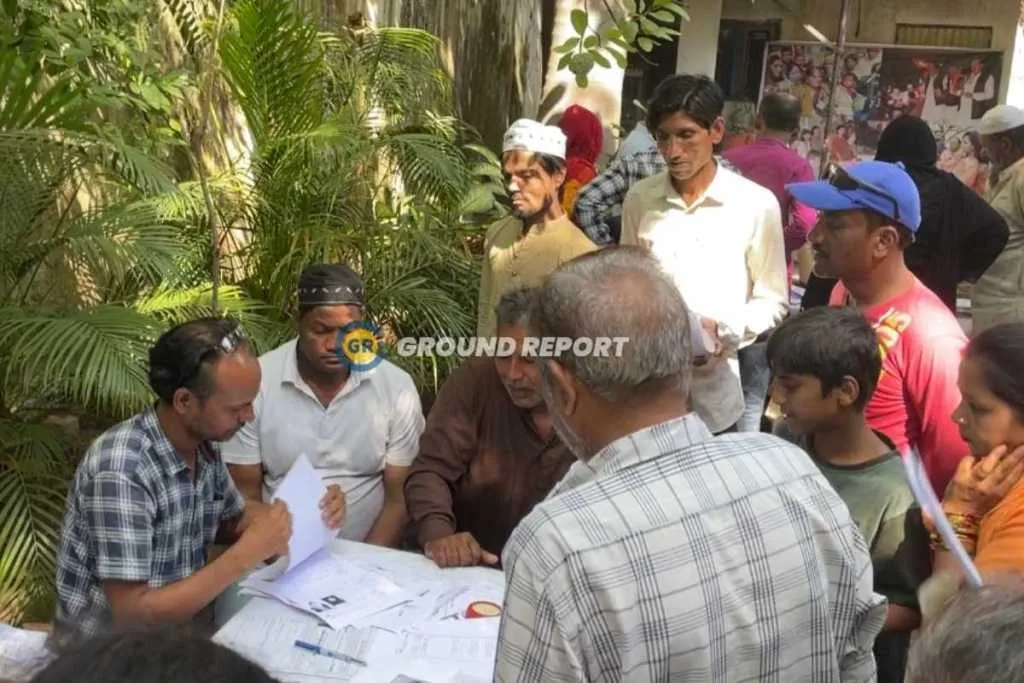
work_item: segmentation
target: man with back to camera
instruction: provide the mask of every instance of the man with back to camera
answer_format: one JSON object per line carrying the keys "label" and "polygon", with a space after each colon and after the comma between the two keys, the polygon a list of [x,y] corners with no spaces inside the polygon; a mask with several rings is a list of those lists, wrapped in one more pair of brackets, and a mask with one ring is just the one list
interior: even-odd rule
{"label": "man with back to camera", "polygon": [[[779,203],[783,225],[787,294],[792,272],[792,254],[803,246],[816,219],[816,212],[794,200],[785,188],[788,183],[814,180],[814,174],[807,160],[789,147],[788,141],[799,128],[802,109],[801,101],[793,95],[780,93],[765,94],[760,106],[755,126],[758,135],[754,142],[728,151],[723,155],[747,178],[771,191]],[[738,351],[738,360],[745,401],[745,411],[737,428],[741,431],[759,431],[762,415],[770,381],[766,355],[767,333],[762,333],[755,342]]]}
{"label": "man with back to camera", "polygon": [[876,330],[883,359],[882,375],[864,413],[870,427],[885,434],[902,454],[912,447],[918,449],[937,494],[941,496],[960,461],[970,453],[950,416],[960,401],[957,374],[966,338],[955,316],[936,295],[917,279],[905,264],[903,251],[913,240],[921,220],[920,199],[915,183],[900,165],[877,161],[864,161],[847,167],[831,164],[824,180],[787,186],[796,199],[820,211],[819,220],[809,236],[817,276],[839,278],[829,300],[830,305],[856,305]]}
{"label": "man with back to camera", "polygon": [[542,338],[629,337],[621,355],[607,357],[562,355],[539,359],[542,392],[557,434],[579,459],[553,490],[514,530],[502,556],[507,588],[498,644],[495,681],[596,681],[741,680],[786,683],[803,680],[874,681],[873,642],[885,619],[884,600],[873,592],[871,557],[845,505],[803,450],[766,434],[731,434],[716,438],[689,406],[692,361],[688,312],[676,285],[647,253],[635,248],[612,247],[569,262],[545,281],[531,316],[530,334]]}
{"label": "man with back to camera", "polygon": [[496,333],[495,307],[503,294],[514,289],[536,286],[561,264],[597,247],[571,221],[562,208],[560,194],[566,175],[566,135],[556,126],[548,126],[529,119],[519,119],[506,131],[503,142],[502,167],[512,204],[512,213],[489,227],[485,238],[478,306],[477,334],[483,337],[492,336]]}
{"label": "man with back to camera", "polygon": [[259,357],[263,378],[253,407],[254,417],[222,449],[231,474],[246,499],[257,501],[270,499],[298,456],[304,453],[324,480],[338,484],[345,494],[346,516],[339,537],[393,548],[401,542],[407,521],[403,486],[416,452],[424,421],[419,395],[409,374],[383,358],[372,367],[357,367],[341,356],[339,336],[361,323],[365,299],[362,279],[344,264],[317,264],[304,269],[298,284],[298,337]]}
{"label": "man with back to camera", "polygon": [[675,280],[689,308],[700,317],[715,347],[693,374],[693,408],[715,434],[735,429],[746,408],[736,353],[780,322],[789,305],[781,214],[778,201],[770,191],[715,162],[712,148],[721,141],[726,127],[721,116],[725,100],[721,89],[706,76],[679,75],[666,78],[655,90],[649,103],[648,124],[668,165],[666,170],[636,183],[628,193],[623,207],[622,244],[646,246]]}
{"label": "man with back to camera", "polygon": [[[219,455],[218,443],[228,439],[252,418],[252,405],[260,384],[260,369],[249,344],[235,321],[207,318],[180,324],[163,334],[149,352],[149,382],[159,400],[143,412],[107,430],[94,441],[80,463],[69,490],[58,555],[56,580],[58,598],[55,634],[58,643],[68,643],[126,623],[181,623],[193,618],[229,586],[264,560],[287,552],[292,520],[283,503],[248,505],[236,489]],[[333,527],[339,526],[345,513],[340,489],[332,486],[321,503],[324,519]],[[236,542],[213,562],[207,562],[207,546],[215,541]]]}

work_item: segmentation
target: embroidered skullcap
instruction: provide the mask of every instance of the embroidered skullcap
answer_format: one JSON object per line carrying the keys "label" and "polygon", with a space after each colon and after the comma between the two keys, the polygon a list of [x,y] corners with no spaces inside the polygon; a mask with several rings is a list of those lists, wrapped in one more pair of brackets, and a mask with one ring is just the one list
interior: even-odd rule
{"label": "embroidered skullcap", "polygon": [[306,268],[300,276],[298,287],[298,302],[301,307],[344,305],[364,306],[364,286],[360,276],[344,264],[318,264]]}
{"label": "embroidered skullcap", "polygon": [[528,119],[519,119],[512,124],[504,135],[502,153],[514,150],[521,150],[535,153],[546,154],[564,160],[566,156],[566,136],[559,127],[545,125],[537,121]]}

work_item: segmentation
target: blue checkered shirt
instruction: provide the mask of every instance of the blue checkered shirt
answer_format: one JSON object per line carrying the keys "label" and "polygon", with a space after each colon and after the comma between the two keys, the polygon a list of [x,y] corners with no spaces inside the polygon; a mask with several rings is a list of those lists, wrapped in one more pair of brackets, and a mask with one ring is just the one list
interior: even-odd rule
{"label": "blue checkered shirt", "polygon": [[[573,221],[598,247],[616,243],[609,220],[614,210],[620,210],[628,191],[636,182],[667,169],[666,163],[656,148],[619,158],[578,192],[573,209]],[[723,167],[738,173],[737,169],[722,157],[716,157],[716,161]]]}
{"label": "blue checkered shirt", "polygon": [[206,546],[214,541],[220,522],[237,518],[244,512],[244,500],[233,483],[214,443],[204,445],[205,454],[197,459],[198,475],[193,482],[192,474],[162,430],[153,407],[109,429],[93,443],[81,461],[68,494],[57,563],[56,579],[58,596],[57,625],[62,637],[94,634],[112,625],[112,614],[101,585],[104,580],[143,582],[156,589],[189,577],[206,565]]}
{"label": "blue checkered shirt", "polygon": [[884,624],[885,602],[872,588],[872,563],[864,541],[844,504],[805,452],[774,437],[761,434],[732,434],[714,438],[699,417],[691,414],[618,439],[586,463],[576,463],[552,492],[515,529],[503,553],[507,587],[499,640],[495,675],[497,681],[632,681],[800,683],[876,680],[873,642]]}

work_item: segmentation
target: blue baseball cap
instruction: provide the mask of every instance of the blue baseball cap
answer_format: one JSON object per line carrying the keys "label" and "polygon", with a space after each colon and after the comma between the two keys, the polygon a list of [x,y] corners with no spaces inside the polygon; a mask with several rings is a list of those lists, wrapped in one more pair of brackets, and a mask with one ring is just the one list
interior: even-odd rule
{"label": "blue baseball cap", "polygon": [[862,209],[872,210],[894,220],[916,235],[921,221],[920,196],[915,183],[905,170],[903,164],[877,161],[863,161],[845,166],[831,165],[825,179],[817,181],[787,184],[786,188],[795,199],[810,207],[823,211],[842,211]]}

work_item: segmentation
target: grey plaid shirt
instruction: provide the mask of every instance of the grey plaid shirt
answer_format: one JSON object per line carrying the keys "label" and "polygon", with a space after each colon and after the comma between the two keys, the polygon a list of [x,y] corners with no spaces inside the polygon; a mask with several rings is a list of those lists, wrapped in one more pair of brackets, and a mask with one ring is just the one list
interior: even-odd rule
{"label": "grey plaid shirt", "polygon": [[[629,189],[638,181],[665,170],[667,166],[661,155],[656,148],[618,159],[580,190],[576,198],[573,211],[573,221],[598,247],[615,243],[609,218],[615,208],[620,208]],[[716,156],[716,161],[725,168],[740,173],[735,167],[723,158]]]}
{"label": "grey plaid shirt", "polygon": [[671,681],[791,683],[876,680],[872,646],[885,621],[884,599],[872,591],[872,565],[865,543],[842,501],[803,451],[770,435],[734,434],[714,438],[699,417],[689,415],[636,433],[614,442],[587,463],[577,462],[552,492],[517,526],[503,553],[507,587],[495,672],[497,681]]}
{"label": "grey plaid shirt", "polygon": [[112,614],[101,585],[106,580],[145,582],[156,589],[189,577],[206,565],[206,545],[213,542],[221,521],[238,518],[244,511],[244,500],[233,483],[214,443],[205,444],[208,456],[197,458],[198,474],[196,480],[162,430],[153,407],[109,429],[93,443],[80,463],[68,494],[57,563],[56,579],[58,596],[57,621],[60,637],[95,634],[112,623]]}

